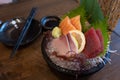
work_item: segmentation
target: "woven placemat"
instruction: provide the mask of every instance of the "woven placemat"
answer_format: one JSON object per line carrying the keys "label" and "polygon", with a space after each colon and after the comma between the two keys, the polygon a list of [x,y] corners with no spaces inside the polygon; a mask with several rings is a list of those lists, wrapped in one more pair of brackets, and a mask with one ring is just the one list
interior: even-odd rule
{"label": "woven placemat", "polygon": [[102,10],[104,14],[104,15],[108,17],[108,20],[109,28],[114,29],[117,23],[120,18],[120,0],[98,0],[102,9]]}

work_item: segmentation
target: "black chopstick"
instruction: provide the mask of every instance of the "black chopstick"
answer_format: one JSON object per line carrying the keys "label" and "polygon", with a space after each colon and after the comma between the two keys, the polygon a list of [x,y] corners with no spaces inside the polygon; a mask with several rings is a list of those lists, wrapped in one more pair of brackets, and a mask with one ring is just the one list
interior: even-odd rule
{"label": "black chopstick", "polygon": [[20,45],[23,39],[26,34],[26,33],[29,28],[33,18],[34,18],[37,8],[32,8],[32,9],[29,15],[23,28],[21,33],[20,34],[20,35],[15,45],[11,54],[10,53],[10,58],[15,57],[13,56],[17,53],[16,52]]}

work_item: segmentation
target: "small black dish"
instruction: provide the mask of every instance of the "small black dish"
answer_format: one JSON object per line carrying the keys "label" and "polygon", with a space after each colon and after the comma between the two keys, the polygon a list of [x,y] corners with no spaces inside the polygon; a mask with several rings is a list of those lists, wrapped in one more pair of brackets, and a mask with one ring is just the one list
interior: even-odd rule
{"label": "small black dish", "polygon": [[55,16],[45,16],[47,17],[43,17],[40,21],[41,26],[43,27],[43,31],[52,30],[54,27],[59,25],[60,19],[59,17]]}
{"label": "small black dish", "polygon": [[[5,22],[1,24],[0,31],[0,41],[6,45],[9,46],[14,46],[15,45],[20,34],[24,26],[26,20],[22,18],[16,18]],[[31,42],[35,40],[40,34],[42,31],[42,27],[40,25],[39,21],[38,21],[34,19],[33,19],[31,23],[30,27],[27,32],[27,33],[24,38],[21,44],[19,45],[21,46],[26,45]]]}
{"label": "small black dish", "polygon": [[[97,66],[90,68],[92,69],[87,70],[83,70],[79,71],[75,70],[71,70],[64,68],[61,67],[56,65],[56,64],[52,62],[52,61],[47,54],[46,49],[47,42],[47,38],[46,35],[43,39],[41,46],[42,53],[44,58],[48,65],[54,73],[60,77],[62,77],[66,78],[64,77],[69,78],[75,78],[77,74],[78,77],[85,76],[87,76],[97,72],[102,69],[105,65],[106,63],[107,65],[107,60],[105,59],[103,59],[105,63],[101,62],[103,63],[99,63]],[[110,52],[106,52],[106,53],[105,57],[108,58],[110,58]]]}

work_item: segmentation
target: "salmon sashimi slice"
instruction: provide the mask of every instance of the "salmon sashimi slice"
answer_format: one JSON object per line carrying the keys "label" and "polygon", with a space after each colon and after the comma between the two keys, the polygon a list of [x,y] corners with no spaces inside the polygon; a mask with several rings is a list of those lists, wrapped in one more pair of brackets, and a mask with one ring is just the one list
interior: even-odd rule
{"label": "salmon sashimi slice", "polygon": [[74,30],[76,30],[76,28],[72,25],[69,17],[67,15],[61,22],[59,26],[60,27],[63,34],[66,35],[67,35],[69,31]]}
{"label": "salmon sashimi slice", "polygon": [[65,24],[67,25],[62,29],[63,34],[66,35],[70,32],[68,31],[76,30],[74,26],[70,25],[69,25]]}
{"label": "salmon sashimi slice", "polygon": [[80,15],[76,16],[72,18],[71,17],[71,22],[77,30],[83,31],[82,30],[82,29],[80,21]]}
{"label": "salmon sashimi slice", "polygon": [[68,20],[69,22],[69,17],[67,16],[60,22],[59,26],[62,30],[65,25]]}

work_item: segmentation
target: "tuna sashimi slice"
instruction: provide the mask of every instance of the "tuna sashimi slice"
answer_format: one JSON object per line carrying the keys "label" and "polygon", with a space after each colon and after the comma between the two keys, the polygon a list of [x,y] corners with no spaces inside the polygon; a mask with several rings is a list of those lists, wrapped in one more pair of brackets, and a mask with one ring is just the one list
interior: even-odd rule
{"label": "tuna sashimi slice", "polygon": [[94,28],[89,29],[85,34],[86,40],[85,50],[84,48],[83,52],[86,56],[88,58],[93,58],[99,55],[101,51],[101,43],[99,38]]}
{"label": "tuna sashimi slice", "polygon": [[101,45],[101,51],[105,50],[104,49],[104,41],[101,30],[100,29],[96,29],[96,32],[99,38]]}

